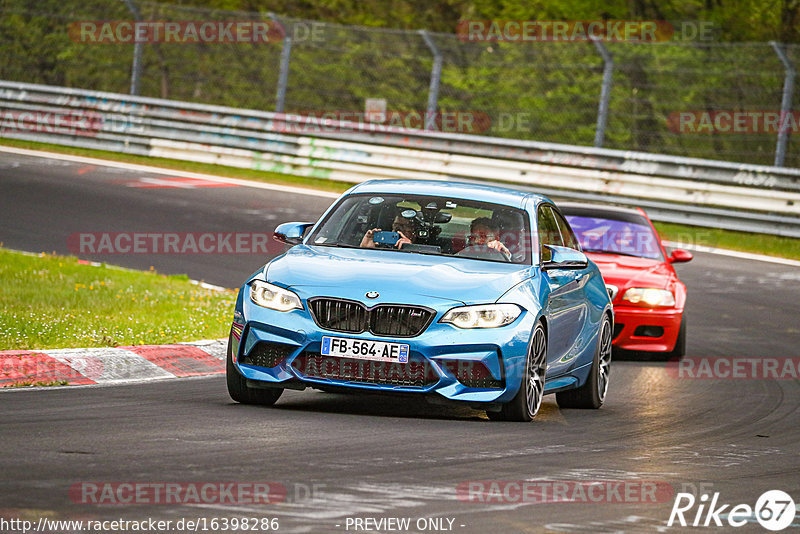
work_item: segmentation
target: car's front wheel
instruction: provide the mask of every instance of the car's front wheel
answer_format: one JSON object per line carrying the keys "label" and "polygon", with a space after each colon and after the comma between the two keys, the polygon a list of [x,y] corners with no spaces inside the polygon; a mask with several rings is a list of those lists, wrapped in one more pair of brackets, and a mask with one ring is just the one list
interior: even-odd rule
{"label": "car's front wheel", "polygon": [[511,401],[503,405],[500,411],[487,411],[487,416],[492,420],[527,422],[532,420],[538,412],[544,395],[547,348],[546,336],[542,324],[538,323],[533,332],[531,344],[526,360],[521,384],[518,392]]}
{"label": "car's front wheel", "polygon": [[279,398],[284,390],[280,388],[252,388],[247,385],[246,380],[239,372],[234,365],[232,359],[232,346],[229,338],[227,353],[226,374],[228,392],[231,398],[235,401],[244,404],[267,405],[273,405]]}
{"label": "car's front wheel", "polygon": [[589,377],[584,385],[576,389],[556,393],[556,399],[559,406],[563,408],[597,409],[604,403],[608,388],[612,350],[612,327],[610,318],[605,314],[601,327]]}

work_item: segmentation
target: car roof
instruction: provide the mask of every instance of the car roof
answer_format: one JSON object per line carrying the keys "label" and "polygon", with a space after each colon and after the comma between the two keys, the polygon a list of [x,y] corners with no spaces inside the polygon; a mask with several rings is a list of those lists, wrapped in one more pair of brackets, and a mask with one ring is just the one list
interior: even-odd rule
{"label": "car roof", "polygon": [[646,214],[641,210],[637,208],[632,208],[615,205],[594,203],[568,202],[558,202],[557,205],[563,212],[567,212],[571,209],[585,211],[591,211],[600,214],[624,214],[637,215],[641,217],[647,218]]}
{"label": "car roof", "polygon": [[389,193],[427,195],[449,198],[473,200],[478,199],[490,203],[506,205],[522,208],[527,199],[531,199],[536,203],[550,200],[542,195],[510,188],[486,184],[430,180],[382,179],[367,181],[357,185],[350,189],[349,194],[376,193],[390,194]]}

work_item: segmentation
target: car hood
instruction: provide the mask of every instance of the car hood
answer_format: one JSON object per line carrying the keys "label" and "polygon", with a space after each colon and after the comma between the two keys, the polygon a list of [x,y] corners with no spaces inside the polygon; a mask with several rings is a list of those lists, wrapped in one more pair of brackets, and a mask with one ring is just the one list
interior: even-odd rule
{"label": "car hood", "polygon": [[619,287],[620,289],[630,287],[640,287],[667,288],[675,275],[673,270],[669,264],[659,260],[612,254],[586,253],[598,266],[605,282]]}
{"label": "car hood", "polygon": [[[404,303],[434,306],[438,302],[473,304],[494,302],[512,287],[531,275],[531,266],[486,261],[380,250],[339,248],[298,245],[265,266],[267,281],[290,287],[304,298],[320,295],[352,299],[376,304],[383,303]],[[381,295],[374,299],[365,299],[365,293],[375,291]]]}

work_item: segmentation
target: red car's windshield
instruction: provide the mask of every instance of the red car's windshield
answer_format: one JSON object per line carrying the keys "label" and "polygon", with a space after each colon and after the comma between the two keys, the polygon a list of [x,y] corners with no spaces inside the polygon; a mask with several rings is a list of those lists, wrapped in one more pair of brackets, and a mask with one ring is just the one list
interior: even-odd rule
{"label": "red car's windshield", "polygon": [[583,215],[575,215],[565,214],[584,251],[590,252],[626,255],[654,259],[662,259],[662,254],[657,237],[651,227],[643,217],[625,214],[618,219],[614,218]]}

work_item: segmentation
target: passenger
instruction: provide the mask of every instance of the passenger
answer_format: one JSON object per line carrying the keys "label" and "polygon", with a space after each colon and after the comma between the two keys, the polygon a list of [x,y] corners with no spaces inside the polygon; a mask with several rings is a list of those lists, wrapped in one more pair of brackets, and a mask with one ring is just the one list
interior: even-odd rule
{"label": "passenger", "polygon": [[[417,229],[412,219],[406,218],[399,214],[393,219],[392,231],[398,233],[400,237],[394,246],[400,250],[404,244],[413,244],[417,239]],[[373,240],[373,233],[383,231],[379,228],[374,228],[366,232],[360,244],[361,248],[375,248],[375,244]]]}

